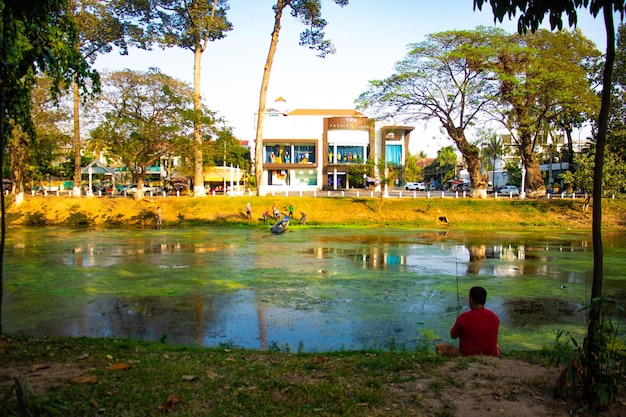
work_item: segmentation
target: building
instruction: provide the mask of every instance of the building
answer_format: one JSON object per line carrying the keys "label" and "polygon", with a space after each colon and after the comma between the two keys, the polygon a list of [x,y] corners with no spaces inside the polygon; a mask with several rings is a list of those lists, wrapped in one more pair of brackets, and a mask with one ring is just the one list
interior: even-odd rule
{"label": "building", "polygon": [[410,132],[415,128],[410,126],[390,126],[376,122],[362,113],[352,109],[298,109],[286,112],[270,109],[265,114],[263,144],[263,172],[260,193],[291,191],[310,191],[351,188],[348,172],[351,166],[364,165],[368,160],[377,161],[381,159],[394,164],[404,164],[409,146]]}

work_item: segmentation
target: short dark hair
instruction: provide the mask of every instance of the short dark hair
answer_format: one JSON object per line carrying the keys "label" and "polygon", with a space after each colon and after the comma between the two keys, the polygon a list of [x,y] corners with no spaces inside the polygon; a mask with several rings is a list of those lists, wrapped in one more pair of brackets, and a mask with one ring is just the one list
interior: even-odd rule
{"label": "short dark hair", "polygon": [[476,304],[483,305],[485,304],[487,295],[487,291],[482,287],[476,286],[470,289],[469,295],[473,300]]}

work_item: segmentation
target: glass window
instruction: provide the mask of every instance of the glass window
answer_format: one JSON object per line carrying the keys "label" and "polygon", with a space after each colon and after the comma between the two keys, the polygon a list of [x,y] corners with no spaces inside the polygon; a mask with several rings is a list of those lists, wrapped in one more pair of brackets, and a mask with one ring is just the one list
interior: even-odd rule
{"label": "glass window", "polygon": [[316,157],[315,145],[301,145],[279,144],[269,144],[264,146],[264,159],[265,163],[286,164],[292,164],[315,163]]}
{"label": "glass window", "polygon": [[396,164],[402,164],[402,145],[393,145],[387,144],[385,150],[385,162],[388,162]]}
{"label": "glass window", "polygon": [[361,146],[337,146],[337,150],[336,161],[337,164],[361,164],[365,162],[365,147]]}
{"label": "glass window", "polygon": [[317,172],[314,170],[297,170],[295,174],[296,185],[313,186],[317,186]]}
{"label": "glass window", "polygon": [[273,186],[280,185],[278,186],[285,185],[289,185],[290,181],[289,180],[289,173],[285,170],[268,170],[268,185],[275,185]]}
{"label": "glass window", "polygon": [[294,158],[293,163],[297,163],[301,164],[306,163],[316,163],[316,153],[314,145],[294,145],[293,150]]}

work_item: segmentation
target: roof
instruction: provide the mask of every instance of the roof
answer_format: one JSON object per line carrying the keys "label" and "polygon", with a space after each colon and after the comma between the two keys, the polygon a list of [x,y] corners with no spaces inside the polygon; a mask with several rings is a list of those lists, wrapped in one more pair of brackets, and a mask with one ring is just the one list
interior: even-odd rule
{"label": "roof", "polygon": [[89,174],[91,170],[91,174],[101,174],[118,175],[115,169],[107,166],[98,160],[96,159],[83,167],[81,167],[81,174]]}
{"label": "roof", "polygon": [[[231,167],[215,166],[211,167],[204,168],[203,176],[204,182],[217,182],[230,181],[231,177]],[[239,169],[239,178],[237,178],[237,169],[232,167],[232,177],[233,181],[241,181],[246,174],[246,170]]]}
{"label": "roof", "polygon": [[356,110],[352,109],[296,109],[286,113],[287,116],[317,116],[340,117],[367,117],[366,115]]}

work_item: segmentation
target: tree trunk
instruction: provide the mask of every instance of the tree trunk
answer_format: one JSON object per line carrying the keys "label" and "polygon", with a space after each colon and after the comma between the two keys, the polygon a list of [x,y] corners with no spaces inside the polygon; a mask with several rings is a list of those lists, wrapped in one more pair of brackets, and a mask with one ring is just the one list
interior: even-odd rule
{"label": "tree trunk", "polygon": [[257,119],[257,125],[255,143],[255,163],[256,193],[257,197],[261,195],[261,190],[263,171],[263,132],[267,93],[272,65],[278,42],[281,26],[282,13],[287,4],[284,0],[278,0],[275,9],[275,21],[274,28],[272,33],[271,42],[264,70],[259,99],[259,105]]}
{"label": "tree trunk", "polygon": [[[6,222],[4,190],[4,184],[2,184],[2,195],[0,199],[0,215],[1,219],[0,226],[1,227],[0,232],[0,338],[2,338],[3,331],[2,326],[3,321],[2,318],[3,282],[3,265],[6,234]],[[6,91],[4,71],[1,71],[2,79],[0,82],[0,115],[5,115]],[[5,134],[4,117],[0,117],[0,143],[2,147],[2,154],[4,154],[6,145]],[[0,157],[0,172],[3,172],[4,158]],[[3,28],[6,28],[6,19],[3,19]]]}
{"label": "tree trunk", "polygon": [[458,128],[451,125],[445,127],[450,137],[455,143],[462,156],[467,168],[470,177],[471,191],[471,197],[486,198],[486,193],[487,181],[481,171],[481,163],[478,157],[479,153],[479,149],[475,146],[470,144],[465,137],[463,128]]}
{"label": "tree trunk", "polygon": [[78,84],[74,78],[73,85],[73,107],[74,145],[74,164],[73,187],[72,195],[75,197],[81,197],[81,181],[82,177],[81,170],[81,154],[80,127],[79,114],[80,96]]}
{"label": "tree trunk", "polygon": [[589,369],[585,381],[588,399],[593,400],[593,391],[592,387],[597,377],[602,371],[597,360],[592,358],[599,357],[598,353],[603,347],[596,334],[597,330],[601,327],[601,315],[602,305],[601,301],[603,277],[603,259],[602,230],[601,226],[602,220],[601,210],[602,206],[602,178],[605,146],[607,133],[612,81],[612,73],[615,57],[615,35],[612,6],[606,3],[603,8],[607,38],[607,49],[603,77],[603,85],[601,107],[598,120],[593,186],[592,237],[594,261],[588,326],[585,346]]}
{"label": "tree trunk", "polygon": [[204,186],[203,163],[202,142],[202,137],[200,128],[201,102],[201,66],[202,50],[200,46],[197,46],[194,51],[194,89],[193,93],[194,111],[194,126],[193,130],[194,138],[194,182],[193,195],[196,197],[201,197],[206,196],[206,192]]}
{"label": "tree trunk", "polygon": [[522,168],[526,170],[526,175],[524,179],[525,186],[525,190],[521,190],[527,197],[534,198],[543,197],[546,193],[546,189],[540,169],[540,165],[534,156],[534,150],[532,136],[530,132],[523,129],[520,133],[520,140],[519,147],[521,158]]}

